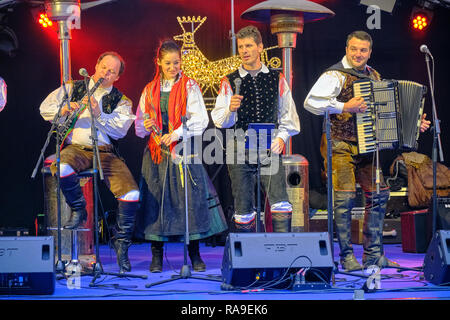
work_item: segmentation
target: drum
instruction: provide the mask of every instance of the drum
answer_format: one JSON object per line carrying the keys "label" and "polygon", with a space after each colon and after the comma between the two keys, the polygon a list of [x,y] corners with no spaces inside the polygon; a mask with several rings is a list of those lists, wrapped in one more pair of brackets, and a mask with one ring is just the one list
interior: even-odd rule
{"label": "drum", "polygon": [[[86,231],[78,231],[77,242],[78,260],[83,263],[84,262],[90,263],[94,258],[92,256],[94,252],[94,225],[93,182],[92,173],[89,171],[79,172],[80,181],[80,185],[86,201],[86,208],[88,215],[87,219],[84,225],[83,229],[89,229]],[[42,170],[44,186],[44,213],[46,217],[46,222],[48,229],[48,235],[52,235],[55,240],[55,257],[57,257],[58,248],[57,215],[58,210],[57,203],[57,178],[51,174],[50,167],[55,158],[55,154],[45,158],[44,165]],[[61,234],[61,250],[62,260],[70,261],[72,254],[72,231],[62,229]],[[70,218],[71,210],[67,204],[64,196],[61,191],[60,195],[61,209],[61,227]]]}

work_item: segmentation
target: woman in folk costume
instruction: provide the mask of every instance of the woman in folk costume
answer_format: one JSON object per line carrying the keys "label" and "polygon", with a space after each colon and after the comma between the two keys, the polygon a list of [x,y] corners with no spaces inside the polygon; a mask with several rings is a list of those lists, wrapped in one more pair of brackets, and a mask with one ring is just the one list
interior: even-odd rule
{"label": "woman in folk costume", "polygon": [[[154,79],[144,88],[136,115],[135,126],[137,136],[142,137],[150,136],[143,155],[140,189],[145,238],[151,241],[152,259],[150,272],[162,272],[163,244],[168,241],[183,241],[186,227],[184,172],[183,163],[183,132],[182,117],[186,117],[187,137],[191,151],[188,152],[187,171],[188,213],[189,245],[188,252],[194,271],[205,271],[206,267],[200,256],[199,249],[199,239],[208,237],[226,230],[227,225],[214,188],[202,164],[194,159],[201,151],[201,136],[208,124],[208,116],[200,89],[197,83],[181,72],[181,50],[173,40],[167,40],[160,45],[157,55],[157,70]],[[192,139],[195,135],[199,139]],[[195,140],[199,147],[195,147]]]}

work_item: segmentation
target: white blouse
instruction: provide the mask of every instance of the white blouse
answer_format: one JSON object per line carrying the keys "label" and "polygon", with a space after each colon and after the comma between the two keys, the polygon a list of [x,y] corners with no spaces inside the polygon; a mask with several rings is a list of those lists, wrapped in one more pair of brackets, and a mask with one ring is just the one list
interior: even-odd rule
{"label": "white blouse", "polygon": [[[187,94],[186,119],[187,133],[186,131],[187,138],[194,136],[202,135],[205,129],[207,128],[209,120],[202,94],[200,88],[194,80],[190,79],[186,84]],[[149,135],[150,133],[143,125],[144,120],[143,116],[145,112],[146,90],[144,90],[141,96],[138,108],[137,108],[135,124],[135,131],[137,136],[143,138]],[[161,91],[166,92],[170,92],[175,82],[173,81],[164,81],[161,87]],[[181,125],[173,130],[176,135],[177,133],[179,140],[183,135],[183,126]],[[180,78],[176,81],[180,81],[181,77]]]}

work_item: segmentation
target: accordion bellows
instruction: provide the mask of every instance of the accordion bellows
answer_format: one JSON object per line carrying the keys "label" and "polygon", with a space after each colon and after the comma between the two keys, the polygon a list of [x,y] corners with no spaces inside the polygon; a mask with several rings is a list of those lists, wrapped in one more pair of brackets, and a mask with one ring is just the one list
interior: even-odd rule
{"label": "accordion bellows", "polygon": [[364,98],[368,106],[365,112],[356,114],[357,136],[359,153],[363,154],[372,152],[376,150],[391,149],[412,150],[416,150],[424,104],[426,91],[426,87],[416,82],[404,80],[387,80],[375,81],[368,79],[361,79],[353,83],[354,96],[360,96]]}

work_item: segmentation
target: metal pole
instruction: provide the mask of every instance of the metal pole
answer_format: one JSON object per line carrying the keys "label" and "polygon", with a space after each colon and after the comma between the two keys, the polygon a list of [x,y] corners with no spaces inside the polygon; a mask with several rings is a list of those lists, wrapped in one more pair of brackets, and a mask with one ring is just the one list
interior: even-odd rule
{"label": "metal pole", "polygon": [[[292,92],[293,85],[292,66],[292,56],[293,50],[296,46],[297,34],[303,32],[304,22],[304,17],[302,13],[295,14],[295,15],[288,13],[279,13],[271,16],[271,32],[277,35],[278,45],[282,50],[283,73],[288,83],[289,88]],[[285,152],[286,155],[292,155],[292,138],[290,138],[286,141]]]}
{"label": "metal pole", "polygon": [[70,48],[71,32],[67,25],[66,20],[59,20],[58,23],[58,38],[60,41],[60,63],[61,79],[61,83],[67,82],[71,80],[71,69]]}
{"label": "metal pole", "polygon": [[[283,73],[286,78],[287,81],[289,86],[289,89],[292,90],[292,54],[293,48],[291,47],[285,47],[282,49],[283,63]],[[286,142],[286,155],[292,155],[292,140],[290,137]]]}
{"label": "metal pole", "polygon": [[231,51],[232,56],[236,55],[236,39],[235,34],[234,15],[234,0],[231,0],[231,37],[232,53]]}

